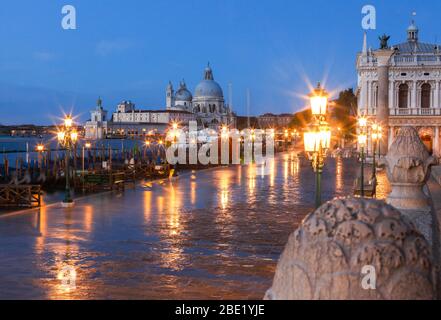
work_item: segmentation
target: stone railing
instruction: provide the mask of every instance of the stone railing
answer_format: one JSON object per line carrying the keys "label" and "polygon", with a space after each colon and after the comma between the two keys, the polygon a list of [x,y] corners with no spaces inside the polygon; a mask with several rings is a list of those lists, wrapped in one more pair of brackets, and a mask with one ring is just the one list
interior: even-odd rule
{"label": "stone railing", "polygon": [[[437,108],[394,108],[389,110],[390,114],[390,116],[441,116],[441,109]],[[361,114],[368,116],[375,116],[376,114],[376,108],[369,108],[365,109],[360,109],[360,114]]]}
{"label": "stone railing", "polygon": [[433,55],[428,56],[420,55],[421,56],[416,55],[410,56],[402,56],[398,55],[393,58],[393,64],[402,66],[403,65],[435,65],[440,64],[441,60],[440,61],[440,56],[431,56]]}
{"label": "stone railing", "polygon": [[406,115],[415,116],[440,116],[441,114],[441,109],[437,108],[393,108],[395,109],[390,109],[390,116],[408,116]]}

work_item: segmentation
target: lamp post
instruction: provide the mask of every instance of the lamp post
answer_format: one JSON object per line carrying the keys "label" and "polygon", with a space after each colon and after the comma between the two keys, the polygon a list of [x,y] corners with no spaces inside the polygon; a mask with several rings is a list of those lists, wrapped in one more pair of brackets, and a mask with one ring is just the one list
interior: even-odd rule
{"label": "lamp post", "polygon": [[317,87],[310,95],[310,100],[311,110],[313,117],[313,121],[310,125],[309,131],[304,133],[304,143],[305,151],[311,160],[312,166],[316,176],[316,186],[315,205],[317,209],[321,204],[321,181],[326,153],[330,146],[331,138],[331,131],[326,120],[326,116],[328,99],[328,95],[325,90],[321,87],[319,82]]}
{"label": "lamp post", "polygon": [[358,137],[358,142],[359,146],[361,149],[361,163],[360,184],[360,191],[361,197],[364,197],[364,165],[365,151],[365,147],[367,143],[367,136],[366,132],[367,126],[367,119],[363,117],[361,117],[358,122],[359,124],[359,129],[360,131]]}
{"label": "lamp post", "polygon": [[377,147],[379,146],[380,140],[382,137],[382,128],[377,123],[373,123],[372,126],[372,130],[373,150],[373,172],[372,177],[375,178],[376,178],[376,161]]}
{"label": "lamp post", "polygon": [[73,127],[73,118],[69,115],[64,118],[64,124],[60,131],[57,134],[58,141],[65,149],[65,174],[66,180],[65,193],[65,197],[62,203],[63,207],[71,207],[74,203],[71,196],[70,181],[70,153],[78,139],[78,135],[77,131]]}
{"label": "lamp post", "polygon": [[83,176],[84,178],[85,168],[85,149],[88,149],[88,151],[91,147],[91,143],[89,142],[87,142],[83,145],[82,150],[82,170]]}
{"label": "lamp post", "polygon": [[43,158],[43,153],[45,150],[44,145],[40,143],[36,146],[36,150],[38,153],[38,167],[41,172],[42,169],[42,164],[44,159]]}

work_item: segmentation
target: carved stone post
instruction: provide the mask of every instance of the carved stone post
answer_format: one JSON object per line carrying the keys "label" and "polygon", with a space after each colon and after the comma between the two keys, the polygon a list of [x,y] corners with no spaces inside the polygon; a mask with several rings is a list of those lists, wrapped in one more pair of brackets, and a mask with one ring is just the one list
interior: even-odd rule
{"label": "carved stone post", "polygon": [[435,295],[433,270],[434,270],[430,247],[425,238],[418,232],[410,221],[397,210],[381,201],[355,198],[343,198],[334,200],[325,204],[306,218],[299,229],[291,235],[278,264],[272,287],[267,291],[265,299],[272,300],[393,300],[433,299]]}
{"label": "carved stone post", "polygon": [[437,163],[436,159],[430,156],[429,153],[419,137],[418,132],[412,127],[403,127],[399,132],[391,146],[387,155],[379,164],[386,167],[387,171],[387,175],[392,188],[392,192],[387,199],[388,203],[399,209],[410,210],[426,210],[429,206],[429,197],[424,193],[423,189],[430,176],[430,166]]}

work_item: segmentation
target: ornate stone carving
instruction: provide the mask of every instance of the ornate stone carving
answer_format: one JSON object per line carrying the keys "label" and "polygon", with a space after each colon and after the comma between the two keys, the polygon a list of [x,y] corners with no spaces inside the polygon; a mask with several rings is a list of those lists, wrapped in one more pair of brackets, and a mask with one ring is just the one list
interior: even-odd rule
{"label": "ornate stone carving", "polygon": [[422,189],[430,176],[430,166],[436,164],[437,160],[429,154],[425,146],[420,139],[418,133],[414,127],[402,127],[398,133],[387,154],[387,156],[379,161],[380,166],[386,167],[388,179],[393,190],[387,199],[388,203],[399,209],[406,209],[413,210],[424,209],[428,207],[428,198]]}
{"label": "ornate stone carving", "polygon": [[[434,299],[434,288],[432,276],[432,264],[430,248],[424,237],[417,232],[411,222],[392,207],[378,200],[347,198],[340,198],[327,203],[306,218],[299,229],[291,235],[278,264],[272,288],[267,291],[265,299],[271,300],[366,299],[370,300],[383,299]],[[365,290],[361,282],[366,275],[361,273],[364,266],[371,266],[375,268],[376,278],[376,289]]]}

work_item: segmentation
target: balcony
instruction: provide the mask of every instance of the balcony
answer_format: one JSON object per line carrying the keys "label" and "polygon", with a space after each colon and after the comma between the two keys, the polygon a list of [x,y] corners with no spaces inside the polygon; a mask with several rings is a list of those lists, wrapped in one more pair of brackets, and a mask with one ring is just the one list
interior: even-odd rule
{"label": "balcony", "polygon": [[[390,116],[441,116],[441,109],[439,108],[394,108],[389,110],[390,114]],[[376,114],[376,108],[370,108],[366,109],[360,109],[360,114],[362,114],[368,116],[375,116]]]}
{"label": "balcony", "polygon": [[390,109],[390,116],[441,116],[441,109],[437,108],[393,108],[395,109]]}
{"label": "balcony", "polygon": [[403,66],[407,66],[428,65],[437,65],[441,64],[441,57],[439,56],[427,55],[417,55],[403,56],[397,55],[399,56],[394,56],[393,61],[393,65],[398,66],[396,65]]}

